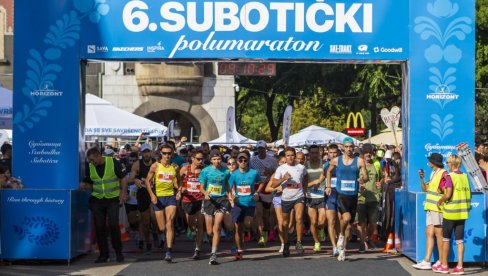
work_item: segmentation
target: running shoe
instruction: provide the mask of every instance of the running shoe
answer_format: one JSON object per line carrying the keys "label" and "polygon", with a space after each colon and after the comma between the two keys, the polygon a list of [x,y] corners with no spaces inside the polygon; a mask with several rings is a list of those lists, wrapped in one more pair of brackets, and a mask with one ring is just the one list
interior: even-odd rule
{"label": "running shoe", "polygon": [[320,242],[316,242],[314,245],[313,251],[315,252],[319,252],[321,251],[321,247]]}
{"label": "running shoe", "polygon": [[209,263],[211,265],[216,265],[218,264],[217,259],[217,255],[216,253],[212,253],[210,258]]}
{"label": "running shoe", "polygon": [[361,242],[359,246],[358,252],[360,253],[364,253],[365,251],[365,243],[363,242]]}
{"label": "running shoe", "polygon": [[437,270],[442,266],[440,261],[439,260],[436,262],[431,266],[433,271],[436,271]]}
{"label": "running shoe", "polygon": [[268,235],[268,241],[270,242],[274,242],[276,240],[275,231],[270,231]]}
{"label": "running shoe", "polygon": [[296,250],[298,255],[303,255],[304,253],[304,249],[302,244],[301,241],[297,241],[296,246]]}
{"label": "running shoe", "polygon": [[200,258],[200,252],[199,250],[195,250],[193,255],[192,258],[194,260],[199,260]]}
{"label": "running shoe", "polygon": [[325,231],[324,229],[320,229],[318,233],[319,237],[319,241],[322,242],[326,241],[325,240]]}
{"label": "running shoe", "polygon": [[412,267],[413,267],[420,270],[431,270],[432,268],[431,263],[429,262],[425,262],[423,259],[422,261],[416,264],[412,265]]}
{"label": "running shoe", "polygon": [[332,252],[332,256],[335,257],[337,257],[339,255],[339,251],[337,247],[334,247]]}
{"label": "running shoe", "polygon": [[377,250],[377,248],[373,241],[372,240],[368,240],[367,243],[368,250],[372,250],[373,251]]}
{"label": "running shoe", "polygon": [[449,272],[449,268],[450,267],[441,265],[434,268],[433,266],[432,269],[433,271],[437,273],[448,274]]}
{"label": "running shoe", "polygon": [[289,243],[285,243],[284,245],[283,252],[283,257],[289,257],[290,255],[290,251],[289,249],[290,245]]}
{"label": "running shoe", "polygon": [[258,245],[260,247],[265,247],[266,243],[264,236],[262,236],[259,238]]}
{"label": "running shoe", "polygon": [[166,254],[164,260],[169,263],[172,262],[172,257],[170,252],[166,252]]}
{"label": "running shoe", "polygon": [[279,253],[283,253],[284,249],[284,244],[281,244],[280,248],[278,252]]}
{"label": "running shoe", "polygon": [[345,249],[340,249],[339,252],[337,259],[339,261],[345,261],[346,258]]}
{"label": "running shoe", "polygon": [[464,268],[462,267],[457,267],[457,266],[451,270],[450,274],[460,275],[464,274]]}
{"label": "running shoe", "polygon": [[339,250],[345,249],[344,248],[344,236],[340,235],[338,239],[337,246]]}

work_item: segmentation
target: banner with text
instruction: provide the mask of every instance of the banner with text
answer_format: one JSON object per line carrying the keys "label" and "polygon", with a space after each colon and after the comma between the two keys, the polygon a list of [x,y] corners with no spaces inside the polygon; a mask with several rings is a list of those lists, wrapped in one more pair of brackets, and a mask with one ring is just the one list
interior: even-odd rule
{"label": "banner with text", "polygon": [[[271,1],[260,0],[250,1],[223,0],[203,1],[179,0],[173,1],[141,0],[133,1],[97,1],[97,9],[90,14],[90,20],[96,23],[96,31],[92,28],[82,28],[80,54],[85,58],[169,58],[259,58],[282,59],[348,59],[371,60],[405,60],[408,56],[408,37],[404,34],[408,34],[408,1],[372,0],[353,0],[325,1],[295,0]],[[90,0],[86,4],[79,3],[77,9],[81,11],[91,10]]]}

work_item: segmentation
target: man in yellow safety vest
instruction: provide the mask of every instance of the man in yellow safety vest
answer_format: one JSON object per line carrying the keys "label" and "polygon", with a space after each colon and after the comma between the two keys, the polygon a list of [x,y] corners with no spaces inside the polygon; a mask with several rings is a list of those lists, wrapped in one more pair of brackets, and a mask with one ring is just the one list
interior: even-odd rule
{"label": "man in yellow safety vest", "polygon": [[124,203],[127,199],[127,182],[125,176],[126,173],[119,162],[112,157],[104,157],[97,148],[92,148],[87,151],[87,158],[89,165],[86,172],[86,176],[80,188],[87,188],[91,186],[92,192],[89,201],[89,207],[93,214],[95,227],[96,237],[100,253],[99,257],[95,261],[95,263],[104,263],[109,260],[108,236],[106,224],[107,220],[110,232],[111,242],[116,254],[116,261],[121,263],[124,259],[122,249],[121,234],[119,226],[119,205]]}

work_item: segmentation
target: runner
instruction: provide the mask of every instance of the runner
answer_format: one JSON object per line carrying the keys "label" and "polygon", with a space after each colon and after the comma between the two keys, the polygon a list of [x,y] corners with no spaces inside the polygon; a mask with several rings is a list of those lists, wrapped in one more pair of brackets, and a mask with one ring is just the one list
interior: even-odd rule
{"label": "runner", "polygon": [[[283,254],[284,247],[285,241],[284,243],[283,220],[281,202],[282,186],[280,185],[274,189],[273,186],[274,172],[270,178],[266,187],[266,192],[273,193],[273,206],[275,213],[277,222],[277,226],[278,234],[281,244],[280,248],[278,252]],[[286,157],[282,156],[278,161],[278,165],[280,166],[286,163]]]}
{"label": "runner", "polygon": [[173,222],[176,212],[176,197],[175,192],[178,188],[178,166],[169,162],[173,153],[173,148],[167,144],[163,144],[160,149],[161,155],[161,160],[152,164],[146,178],[154,183],[155,189],[154,193],[150,185],[146,185],[146,188],[150,196],[159,229],[162,232],[166,231],[166,240],[167,250],[164,260],[168,262],[172,262],[172,247],[174,239],[174,226]]}
{"label": "runner", "polygon": [[325,200],[325,184],[324,179],[320,179],[320,176],[323,171],[323,167],[321,159],[318,145],[311,145],[309,148],[309,160],[307,163],[307,172],[309,179],[308,189],[306,193],[308,214],[310,221],[310,228],[314,241],[314,252],[320,252],[321,248],[320,242],[325,240],[324,224],[326,219]]}
{"label": "runner", "polygon": [[313,185],[314,185],[323,181],[326,180],[326,187],[330,187],[330,194],[325,194],[325,205],[326,211],[325,211],[327,222],[328,232],[333,249],[332,254],[335,258],[339,253],[336,241],[337,237],[336,233],[340,232],[339,225],[337,222],[342,217],[338,213],[336,184],[337,180],[336,175],[336,168],[332,170],[331,175],[331,185],[327,184],[327,172],[330,165],[330,161],[338,157],[339,153],[339,149],[337,144],[331,144],[328,146],[326,162],[324,164],[322,173],[318,179],[314,181]]}
{"label": "runner", "polygon": [[365,189],[360,194],[358,200],[358,218],[360,239],[359,252],[361,253],[365,252],[366,244],[368,245],[368,249],[374,249],[375,247],[372,236],[376,227],[376,223],[378,220],[378,208],[381,191],[381,184],[382,186],[381,178],[373,161],[373,150],[372,145],[368,144],[363,146],[363,156],[368,176],[368,180],[364,185]]}
{"label": "runner", "polygon": [[221,161],[222,161],[219,150],[214,149],[210,151],[209,156],[211,165],[203,169],[199,177],[199,182],[201,183],[200,190],[205,197],[203,203],[202,212],[205,216],[206,227],[208,237],[212,236],[212,249],[209,264],[213,265],[217,265],[217,251],[220,240],[220,236],[221,224],[225,216],[229,211],[229,201],[230,195],[228,186],[229,170],[221,166]]}
{"label": "runner", "polygon": [[289,248],[290,244],[288,238],[288,223],[290,219],[290,214],[293,208],[295,209],[296,229],[297,240],[296,247],[297,253],[301,255],[304,251],[301,239],[302,239],[303,217],[304,201],[304,192],[303,187],[308,185],[308,177],[306,169],[303,165],[295,163],[296,152],[294,148],[288,146],[285,150],[286,163],[277,168],[273,181],[273,188],[277,188],[280,184],[283,188],[281,205],[282,205],[284,239],[285,243],[283,254],[284,257],[288,257],[290,254]]}
{"label": "runner", "polygon": [[131,152],[129,155],[130,161],[133,162],[130,175],[129,182],[134,182],[138,189],[136,194],[138,209],[141,215],[140,228],[143,241],[146,243],[146,251],[152,251],[152,246],[151,223],[152,221],[156,225],[156,221],[153,208],[149,208],[151,205],[151,200],[146,187],[146,176],[147,176],[151,166],[156,160],[151,158],[152,155],[150,146],[144,143],[141,147],[141,154],[142,158],[138,160],[138,156],[136,152]]}
{"label": "runner", "polygon": [[[259,199],[256,205],[256,212],[255,217],[258,227],[259,240],[258,245],[263,247],[266,246],[270,227],[271,207],[273,198],[272,194],[262,189],[259,193]],[[264,183],[268,183],[271,175],[275,172],[277,165],[276,159],[268,155],[267,154],[267,145],[265,141],[261,140],[257,142],[256,146],[258,154],[252,157],[250,163],[250,168],[251,168],[259,172],[263,184]],[[256,191],[259,187],[255,187]]]}
{"label": "runner", "polygon": [[[249,162],[250,156],[249,152],[246,150],[237,154],[237,159],[239,167],[240,168],[230,175],[229,184],[232,190],[232,196],[233,202],[231,202],[232,208],[232,219],[235,229],[234,237],[237,250],[235,257],[235,260],[242,260],[242,249],[243,227],[250,229],[255,211],[256,203],[259,199],[259,192],[264,188],[259,174],[256,170],[249,168]],[[259,185],[256,191],[255,189],[255,184]]]}
{"label": "runner", "polygon": [[202,207],[203,195],[200,190],[199,174],[203,168],[204,154],[202,151],[194,151],[191,156],[191,164],[188,165],[181,168],[180,173],[181,182],[180,189],[182,197],[182,208],[185,212],[188,224],[191,232],[197,231],[195,251],[191,259],[197,260],[200,258],[200,254],[204,231],[204,222],[205,218],[201,212]]}
{"label": "runner", "polygon": [[365,168],[364,159],[354,156],[354,143],[351,137],[346,137],[343,141],[344,155],[331,160],[327,173],[327,183],[326,194],[331,195],[331,187],[329,186],[332,180],[332,172],[337,168],[336,172],[337,178],[338,205],[339,211],[342,216],[340,222],[340,231],[337,246],[339,251],[338,260],[343,262],[345,259],[345,253],[350,234],[351,225],[354,221],[356,213],[358,200],[358,194],[360,187],[363,189],[362,183],[368,180],[368,176]]}

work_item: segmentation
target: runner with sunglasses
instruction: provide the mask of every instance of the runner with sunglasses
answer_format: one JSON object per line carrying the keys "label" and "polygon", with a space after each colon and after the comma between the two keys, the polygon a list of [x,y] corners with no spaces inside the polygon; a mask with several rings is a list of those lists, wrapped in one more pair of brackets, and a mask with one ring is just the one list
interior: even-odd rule
{"label": "runner with sunglasses", "polygon": [[204,196],[202,211],[205,216],[205,222],[208,236],[212,238],[212,250],[209,264],[213,265],[217,265],[217,251],[220,240],[221,223],[224,219],[224,216],[229,213],[229,195],[228,180],[230,176],[229,170],[221,166],[221,161],[222,159],[219,150],[215,149],[210,151],[209,156],[211,165],[202,170],[199,176],[199,182],[201,183],[200,190]]}
{"label": "runner with sunglasses", "polygon": [[204,231],[204,222],[205,218],[201,212],[202,206],[202,202],[204,197],[200,190],[199,174],[203,168],[204,154],[201,150],[195,151],[191,154],[191,164],[188,165],[181,168],[180,173],[181,182],[180,189],[182,197],[182,208],[186,215],[187,221],[191,231],[197,231],[196,244],[195,250],[192,259],[197,260],[200,258],[200,253]]}
{"label": "runner with sunglasses", "polygon": [[[237,158],[239,169],[232,173],[229,180],[229,185],[232,191],[231,198],[234,202],[231,212],[235,230],[234,236],[235,244],[237,248],[237,252],[235,256],[235,260],[242,260],[242,249],[243,227],[244,227],[250,230],[255,211],[256,203],[259,199],[259,193],[264,187],[259,174],[256,170],[249,168],[250,153],[246,150],[237,154]],[[258,184],[258,190],[255,189],[255,184]]]}
{"label": "runner with sunglasses", "polygon": [[161,156],[161,160],[152,164],[147,176],[146,179],[154,183],[155,188],[155,192],[151,189],[151,185],[147,185],[146,187],[152,202],[159,230],[162,232],[166,231],[166,239],[167,251],[164,260],[168,262],[172,262],[172,256],[171,256],[174,237],[174,225],[173,221],[176,213],[176,197],[175,192],[178,188],[178,166],[170,161],[173,154],[173,147],[168,144],[163,144],[160,149]]}

